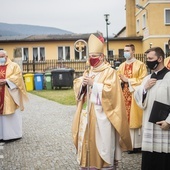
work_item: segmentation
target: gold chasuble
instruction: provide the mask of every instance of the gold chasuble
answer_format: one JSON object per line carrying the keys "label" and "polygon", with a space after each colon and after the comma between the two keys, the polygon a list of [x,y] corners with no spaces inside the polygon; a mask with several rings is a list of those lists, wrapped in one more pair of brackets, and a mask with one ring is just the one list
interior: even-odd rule
{"label": "gold chasuble", "polygon": [[117,71],[118,76],[120,74],[125,75],[128,79],[128,83],[123,83],[122,89],[125,102],[126,110],[128,118],[129,125],[131,129],[140,128],[142,125],[142,115],[143,111],[142,110],[136,103],[134,99],[133,93],[134,93],[136,87],[141,84],[141,83],[143,79],[147,74],[147,72],[145,64],[138,60],[134,59],[134,61],[130,63],[125,62],[120,65]]}
{"label": "gold chasuble", "polygon": [[[132,148],[130,136],[129,127],[126,114],[125,106],[121,88],[118,77],[115,70],[111,68],[111,67],[107,62],[100,67],[91,69],[89,75],[93,73],[97,77],[96,82],[103,87],[102,90],[101,104],[104,113],[111,124],[120,137],[119,144],[123,151],[132,150]],[[86,100],[87,93],[85,92],[77,102],[77,109],[73,121],[72,131],[73,139],[76,148],[78,153],[78,160],[82,168],[88,166],[88,159],[87,161],[88,153],[87,151],[89,147],[89,155],[90,159],[89,166],[94,168],[100,169],[104,167],[108,167],[110,164],[104,160],[103,160],[97,147],[96,134],[96,129],[99,125],[97,122],[97,116],[95,111],[96,105],[90,101],[89,108],[89,123],[90,129],[88,135],[87,128],[87,120],[85,120],[87,117],[87,112],[83,109],[83,105]],[[74,80],[74,88],[76,97],[78,97],[81,92],[83,94],[82,89],[82,85],[83,77],[81,77]],[[86,71],[85,71],[83,76],[86,76]]]}
{"label": "gold chasuble", "polygon": [[170,71],[170,57],[168,57],[164,59],[164,63],[165,67],[167,67]]}
{"label": "gold chasuble", "polygon": [[[7,84],[3,86],[0,86],[0,114],[5,115],[13,114],[17,108],[21,108],[19,109],[22,110],[24,109],[24,101],[28,101],[27,94],[25,89],[25,85],[23,79],[22,73],[20,68],[19,65],[13,62],[8,58],[7,57],[7,61],[5,65],[0,65],[0,79],[6,79],[13,83],[17,86],[17,89],[12,89],[8,88]],[[11,94],[14,94],[15,96],[16,91],[18,95],[19,93],[19,101],[17,104]]]}

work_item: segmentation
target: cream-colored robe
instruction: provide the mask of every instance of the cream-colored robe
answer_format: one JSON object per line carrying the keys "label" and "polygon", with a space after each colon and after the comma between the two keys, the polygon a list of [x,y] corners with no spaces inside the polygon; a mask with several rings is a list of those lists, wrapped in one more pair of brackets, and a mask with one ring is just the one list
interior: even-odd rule
{"label": "cream-colored robe", "polygon": [[[109,64],[105,64],[99,69],[94,70],[92,71],[97,73],[95,74],[100,74],[100,75],[96,83],[96,86],[98,83],[103,85],[103,89],[101,93],[102,98],[101,103],[103,111],[105,114],[108,120],[116,131],[120,137],[120,139],[119,144],[123,151],[132,149],[129,128],[128,123],[126,115],[125,107],[123,99],[122,93],[119,81],[115,70],[111,68]],[[95,167],[99,169],[103,168],[101,167],[106,167],[110,165],[109,163],[103,160],[97,148],[96,133],[96,127],[97,122],[94,103],[90,103],[89,114],[89,119],[90,133],[88,138],[87,128],[86,126],[84,138],[80,139],[78,139],[80,131],[82,126],[81,127],[82,122],[80,122],[82,114],[83,106],[84,103],[86,99],[86,95],[79,101],[78,101],[76,113],[74,117],[72,130],[73,134],[73,140],[77,150],[79,149],[79,140],[82,140],[83,145],[82,146],[81,156],[80,161],[80,166],[85,167],[89,166],[88,165],[87,154],[87,147],[89,147],[90,168],[91,167]],[[74,86],[76,97],[79,94],[83,78],[79,78],[74,81]],[[83,74],[86,75],[86,72]],[[89,137],[89,141],[87,140]]]}
{"label": "cream-colored robe", "polygon": [[18,90],[17,91],[19,92],[17,92],[19,96],[18,95],[19,101],[19,103],[17,104],[11,95],[9,91],[7,86],[5,86],[4,104],[3,115],[6,115],[13,114],[17,108],[21,108],[19,109],[22,110],[24,109],[24,101],[26,101],[28,100],[27,95],[27,93],[25,89],[25,85],[23,79],[22,73],[20,68],[18,64],[13,62],[8,58],[6,63],[7,67],[6,72],[6,79],[12,82],[13,83],[17,86],[17,89],[10,90],[12,91],[10,92]]}

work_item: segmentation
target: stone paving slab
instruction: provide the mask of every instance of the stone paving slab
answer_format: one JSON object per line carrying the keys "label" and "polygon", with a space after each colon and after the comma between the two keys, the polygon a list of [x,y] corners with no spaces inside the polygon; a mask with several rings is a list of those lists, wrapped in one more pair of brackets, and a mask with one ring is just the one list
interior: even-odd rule
{"label": "stone paving slab", "polygon": [[[75,148],[72,141],[71,132],[71,126],[73,118],[76,108],[75,106],[65,106],[49,100],[30,94],[29,95],[30,100],[27,104],[24,112],[23,113],[23,138],[19,140],[13,142],[7,143],[0,143],[0,170],[78,170],[79,166],[76,160]],[[119,167],[119,170],[140,170],[141,158],[141,154],[131,154],[123,153],[123,158],[122,162]]]}

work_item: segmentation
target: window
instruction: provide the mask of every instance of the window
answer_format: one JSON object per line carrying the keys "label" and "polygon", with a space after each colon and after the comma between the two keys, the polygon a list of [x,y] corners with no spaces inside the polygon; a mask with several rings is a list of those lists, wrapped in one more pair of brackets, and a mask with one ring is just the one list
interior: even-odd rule
{"label": "window", "polygon": [[136,1],[135,4],[139,4],[139,0],[134,0]]}
{"label": "window", "polygon": [[124,49],[118,49],[119,57],[123,57],[124,55]]}
{"label": "window", "polygon": [[165,54],[169,55],[170,54],[170,50],[168,44],[166,44],[165,47]]}
{"label": "window", "polygon": [[24,61],[28,61],[29,59],[28,48],[22,48],[22,60]]}
{"label": "window", "polygon": [[62,47],[58,47],[58,60],[70,60],[70,47],[68,46],[64,46]]}
{"label": "window", "polygon": [[82,50],[82,52],[77,52],[75,49],[75,60],[86,60],[87,59],[86,52],[86,48],[85,46]]}
{"label": "window", "polygon": [[170,9],[165,9],[165,22],[164,20],[165,24],[166,25],[170,25]]}
{"label": "window", "polygon": [[143,29],[146,28],[146,14],[143,14],[142,27]]}
{"label": "window", "polygon": [[136,22],[136,32],[138,33],[140,29],[139,20],[139,18]]}
{"label": "window", "polygon": [[33,57],[34,61],[45,61],[45,48],[43,47],[34,47],[33,50]]}
{"label": "window", "polygon": [[15,49],[14,50],[14,58],[22,58],[22,48],[17,48]]}
{"label": "window", "polygon": [[114,60],[114,50],[109,50],[108,53],[109,54],[108,57],[109,60]]}

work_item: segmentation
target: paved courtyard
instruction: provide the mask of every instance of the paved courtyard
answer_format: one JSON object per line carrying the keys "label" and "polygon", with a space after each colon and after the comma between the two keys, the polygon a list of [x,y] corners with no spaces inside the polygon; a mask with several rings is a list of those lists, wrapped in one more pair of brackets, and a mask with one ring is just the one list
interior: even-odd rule
{"label": "paved courtyard", "polygon": [[[24,112],[23,113],[23,138],[20,140],[8,143],[0,143],[0,170],[78,170],[79,166],[76,160],[75,148],[72,141],[71,132],[71,126],[73,117],[76,107],[74,106],[65,106],[49,100],[30,94],[29,95],[30,100],[27,104]],[[123,153],[123,159],[121,164],[120,162],[119,170],[140,170],[141,158],[141,154],[131,154]]]}

